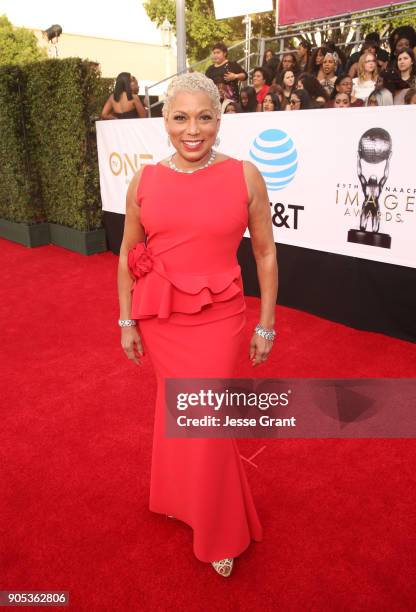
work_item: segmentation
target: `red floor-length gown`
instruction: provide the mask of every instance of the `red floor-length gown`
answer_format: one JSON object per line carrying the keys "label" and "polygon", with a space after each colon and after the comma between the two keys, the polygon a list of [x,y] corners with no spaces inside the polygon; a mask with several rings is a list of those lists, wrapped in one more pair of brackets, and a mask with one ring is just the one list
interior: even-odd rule
{"label": "red floor-length gown", "polygon": [[262,530],[235,438],[168,438],[164,436],[165,426],[164,382],[166,378],[229,378],[233,376],[238,355],[249,350],[241,341],[246,320],[241,271],[235,254],[248,222],[248,197],[242,162],[230,158],[189,174],[179,173],[160,163],[144,167],[136,196],[136,202],[141,208],[141,221],[146,233],[146,245],[140,242],[129,254],[129,266],[136,278],[132,292],[132,318],[139,319],[139,330],[145,348],[155,368],[158,383],[153,442],[149,507],[151,511],[172,515],[191,526],[194,533],[193,546],[196,557],[205,562],[237,556],[247,548],[252,540],[262,541]]}

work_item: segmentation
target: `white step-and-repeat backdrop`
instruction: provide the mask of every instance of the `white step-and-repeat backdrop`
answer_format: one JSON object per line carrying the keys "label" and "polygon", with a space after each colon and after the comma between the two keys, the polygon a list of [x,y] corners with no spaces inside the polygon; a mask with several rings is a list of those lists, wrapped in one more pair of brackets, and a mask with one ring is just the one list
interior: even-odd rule
{"label": "white step-and-repeat backdrop", "polygon": [[[249,160],[256,164],[264,178],[268,189],[275,238],[276,242],[416,268],[416,181],[415,166],[416,106],[408,106],[315,110],[292,112],[260,113],[227,115],[222,118],[219,150],[235,158]],[[156,163],[174,152],[169,146],[162,118],[141,120],[118,120],[97,122],[97,135],[101,191],[103,210],[124,213],[127,187],[134,173],[144,164]]]}

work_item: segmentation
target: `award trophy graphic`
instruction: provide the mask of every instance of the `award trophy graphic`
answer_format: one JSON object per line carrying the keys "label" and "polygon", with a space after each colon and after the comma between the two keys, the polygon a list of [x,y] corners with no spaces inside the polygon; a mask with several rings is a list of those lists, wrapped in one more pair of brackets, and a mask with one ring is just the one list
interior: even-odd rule
{"label": "award trophy graphic", "polygon": [[[379,232],[380,224],[380,214],[379,199],[388,177],[390,160],[392,153],[392,141],[389,133],[382,128],[371,128],[362,135],[359,142],[357,161],[357,170],[364,196],[360,218],[360,230],[352,229],[348,232],[348,242],[386,248],[391,248],[391,235]],[[374,165],[374,171],[365,175],[362,166],[363,161],[370,165]]]}

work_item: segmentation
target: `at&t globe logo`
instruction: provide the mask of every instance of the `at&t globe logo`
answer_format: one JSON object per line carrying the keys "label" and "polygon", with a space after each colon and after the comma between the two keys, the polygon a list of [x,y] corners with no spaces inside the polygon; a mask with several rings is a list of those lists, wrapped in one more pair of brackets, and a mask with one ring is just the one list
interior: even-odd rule
{"label": "at&t globe logo", "polygon": [[254,140],[250,149],[250,156],[255,163],[262,175],[269,191],[276,191],[284,189],[287,185],[291,183],[295,177],[298,165],[298,155],[293,141],[286,132],[276,129],[267,129],[259,134]]}

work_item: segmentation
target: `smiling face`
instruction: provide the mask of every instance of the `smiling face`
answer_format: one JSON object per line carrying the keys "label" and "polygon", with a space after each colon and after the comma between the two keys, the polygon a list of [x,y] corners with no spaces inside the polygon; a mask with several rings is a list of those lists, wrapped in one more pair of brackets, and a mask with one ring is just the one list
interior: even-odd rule
{"label": "smiling face", "polygon": [[263,111],[266,112],[274,111],[275,110],[273,101],[270,95],[271,94],[267,94],[264,99],[263,102]]}
{"label": "smiling face", "polygon": [[253,86],[256,88],[261,88],[265,85],[265,81],[263,75],[260,71],[259,72],[258,70],[253,73]]}
{"label": "smiling face", "polygon": [[405,51],[399,54],[397,60],[397,65],[399,72],[404,73],[410,70],[412,66],[413,62],[409,54]]}
{"label": "smiling face", "polygon": [[220,118],[216,116],[211,99],[204,91],[193,92],[179,91],[171,101],[168,114],[164,117],[166,129],[172,144],[180,156],[188,162],[196,162],[208,155],[214,144],[220,124]]}
{"label": "smiling face", "polygon": [[346,108],[350,106],[350,100],[348,95],[344,92],[340,92],[335,96],[334,103],[334,107],[337,108]]}
{"label": "smiling face", "polygon": [[322,68],[325,75],[326,76],[334,76],[336,67],[335,61],[333,56],[329,54],[327,54],[324,59],[323,61]]}
{"label": "smiling face", "polygon": [[294,87],[293,86],[295,81],[295,77],[293,72],[291,71],[287,71],[284,76],[283,81],[284,86],[288,88]]}

